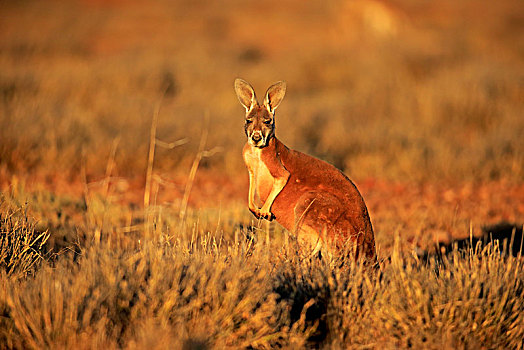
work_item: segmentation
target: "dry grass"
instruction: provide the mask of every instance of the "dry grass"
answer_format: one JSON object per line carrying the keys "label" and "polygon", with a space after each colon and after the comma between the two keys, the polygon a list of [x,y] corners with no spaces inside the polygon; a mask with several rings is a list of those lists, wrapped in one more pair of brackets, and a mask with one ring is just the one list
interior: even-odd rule
{"label": "dry grass", "polygon": [[[328,2],[279,1],[247,2],[152,1],[0,1],[0,348],[303,348],[523,348],[524,301],[522,248],[509,255],[505,245],[520,233],[524,219],[524,154],[522,9],[520,1],[443,0],[438,2],[337,0]],[[260,94],[272,81],[287,80],[288,94],[277,114],[277,134],[287,145],[330,161],[354,179],[367,202],[375,231],[381,271],[370,271],[359,263],[308,259],[295,250],[293,238],[280,227],[253,221],[246,208],[247,176],[241,157],[243,112],[234,95],[232,83],[239,76],[251,81]],[[481,227],[501,222],[510,229],[501,236]],[[464,238],[465,250],[449,250],[451,238]],[[484,242],[479,248],[467,246],[468,241]],[[493,236],[508,239],[487,244]]]}
{"label": "dry grass", "polygon": [[394,248],[389,262],[383,262],[380,272],[367,269],[358,263],[312,259],[303,256],[279,233],[270,241],[266,241],[264,230],[250,234],[241,228],[227,229],[228,223],[213,231],[203,228],[217,223],[202,216],[187,220],[184,227],[177,226],[178,215],[165,210],[154,214],[153,222],[165,224],[137,233],[139,239],[130,244],[126,235],[114,233],[109,241],[83,242],[76,255],[64,255],[47,263],[32,277],[21,280],[2,273],[0,339],[9,348],[272,348],[276,347],[291,348],[318,345],[324,348],[397,347],[436,348],[520,348],[524,337],[524,271],[521,258],[502,255],[496,244],[453,253],[441,260],[431,260],[426,263],[402,254],[398,246]]}
{"label": "dry grass", "polygon": [[[18,212],[12,212],[8,210],[0,216],[0,268],[7,276],[24,277],[32,273],[39,265],[43,259],[44,247],[49,237],[48,231],[42,232],[36,232],[34,223],[28,221],[27,215],[22,215]],[[19,211],[23,211],[20,207]]]}
{"label": "dry grass", "polygon": [[[231,176],[244,170],[238,153],[243,141],[242,110],[233,94],[232,83],[237,75],[252,81],[259,92],[278,79],[288,81],[288,96],[278,112],[278,134],[288,145],[327,159],[357,179],[371,177],[394,180],[485,180],[505,178],[522,181],[524,160],[522,111],[524,70],[520,42],[522,27],[517,25],[522,6],[517,2],[444,1],[438,6],[398,0],[374,8],[362,1],[338,1],[328,4],[267,1],[264,6],[241,6],[235,0],[224,4],[191,4],[181,1],[157,1],[147,6],[138,2],[122,5],[106,3],[59,2],[46,5],[35,2],[1,4],[3,29],[0,38],[0,167],[7,178],[12,172],[55,177],[58,170],[66,177],[79,179],[80,168],[85,165],[88,177],[98,178],[104,173],[114,139],[120,139],[115,156],[115,174],[129,178],[145,177],[149,132],[153,111],[162,99],[157,137],[168,142],[189,137],[189,144],[172,150],[158,149],[155,167],[164,174],[187,172],[197,151],[206,111],[210,116],[208,148],[221,147],[223,151],[202,164]],[[390,30],[375,29],[381,23],[389,23]]]}

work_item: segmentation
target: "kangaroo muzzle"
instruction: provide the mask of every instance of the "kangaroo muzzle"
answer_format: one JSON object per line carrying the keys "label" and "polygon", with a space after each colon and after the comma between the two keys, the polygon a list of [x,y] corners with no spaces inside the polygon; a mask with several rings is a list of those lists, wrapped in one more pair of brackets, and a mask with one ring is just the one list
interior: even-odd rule
{"label": "kangaroo muzzle", "polygon": [[255,131],[251,134],[251,138],[250,136],[251,141],[254,146],[258,146],[261,142],[263,142],[264,137],[263,136],[261,131]]}

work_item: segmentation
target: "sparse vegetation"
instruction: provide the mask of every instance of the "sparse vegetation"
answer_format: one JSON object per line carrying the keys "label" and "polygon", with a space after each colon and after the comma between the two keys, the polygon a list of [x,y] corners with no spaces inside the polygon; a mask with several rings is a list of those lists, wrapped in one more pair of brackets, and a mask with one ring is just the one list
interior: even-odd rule
{"label": "sparse vegetation", "polygon": [[[0,39],[0,114],[0,169],[8,175],[13,172],[55,177],[59,169],[63,177],[80,180],[82,166],[91,180],[105,173],[113,142],[119,140],[114,160],[116,174],[128,178],[143,177],[147,159],[149,128],[156,105],[162,100],[157,138],[169,142],[189,137],[190,143],[173,150],[158,148],[155,169],[164,173],[187,172],[198,148],[205,112],[210,114],[208,148],[221,147],[222,151],[202,165],[231,175],[244,169],[237,152],[242,146],[242,113],[231,90],[234,78],[241,75],[261,90],[274,81],[287,80],[289,90],[277,116],[279,137],[288,145],[327,159],[357,179],[376,177],[392,180],[486,180],[503,178],[522,181],[524,174],[522,101],[523,62],[520,41],[521,26],[515,25],[522,6],[513,0],[490,2],[444,0],[437,5],[398,0],[390,2],[338,0],[325,5],[296,2],[284,4],[271,0],[261,9],[236,3],[196,5],[186,1],[156,1],[153,6],[96,4],[91,6],[72,1],[53,4],[51,8],[37,2],[1,4],[3,29]],[[376,33],[374,21],[389,23],[390,30]]]}
{"label": "sparse vegetation", "polygon": [[[380,347],[455,348],[459,347],[520,348],[524,337],[524,271],[521,258],[501,256],[496,244],[453,253],[438,262],[424,262],[403,255],[396,246],[389,262],[382,262],[381,271],[369,270],[358,263],[312,259],[298,253],[292,242],[286,244],[283,239],[253,241],[238,228],[234,233],[220,230],[212,234],[195,226],[214,224],[195,220],[186,223],[185,233],[159,230],[159,234],[141,232],[142,239],[124,247],[116,241],[87,244],[75,259],[63,257],[42,267],[35,276],[21,281],[2,274],[0,339],[7,347],[20,348],[178,348],[292,348],[317,345],[330,348]],[[156,214],[154,221],[167,223],[165,227],[181,227],[166,214]]]}
{"label": "sparse vegetation", "polygon": [[[0,1],[0,348],[123,348],[127,349],[286,348],[524,348],[524,274],[521,242],[524,217],[524,155],[522,5],[519,1],[444,0],[436,2],[360,0],[264,2],[138,1],[64,1]],[[232,84],[236,76],[250,80],[259,91],[274,81],[287,80],[288,93],[277,114],[278,135],[287,145],[325,159],[346,172],[356,182],[370,210],[381,268],[376,272],[353,261],[307,259],[296,249],[293,237],[277,225],[254,221],[246,207],[247,174],[241,159],[243,111],[238,106]]]}

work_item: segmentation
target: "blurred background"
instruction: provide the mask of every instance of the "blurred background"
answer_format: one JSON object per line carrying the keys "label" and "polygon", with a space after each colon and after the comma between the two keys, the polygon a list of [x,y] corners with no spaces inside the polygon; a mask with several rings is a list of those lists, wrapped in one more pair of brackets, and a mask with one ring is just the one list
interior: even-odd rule
{"label": "blurred background", "polygon": [[[524,336],[523,259],[508,256],[521,241],[524,215],[524,0],[221,0],[0,0],[0,333],[0,348],[116,349],[199,348],[440,348],[522,348]],[[255,220],[247,208],[248,176],[242,158],[244,113],[232,86],[238,76],[253,84],[260,100],[271,83],[285,79],[288,93],[276,113],[277,136],[290,147],[324,159],[340,168],[355,182],[369,209],[381,271],[376,278],[350,261],[310,258],[295,248],[293,235],[272,222]],[[150,153],[151,134],[158,140]]]}
{"label": "blurred background", "polygon": [[207,186],[244,193],[247,176],[241,156],[244,112],[233,91],[233,80],[239,76],[253,84],[260,99],[269,85],[279,80],[288,81],[288,94],[277,112],[277,136],[287,145],[331,162],[358,182],[373,179],[404,182],[447,181],[466,182],[500,180],[522,183],[524,172],[524,3],[520,0],[451,0],[429,1],[401,0],[265,1],[141,0],[27,1],[0,1],[0,178],[4,184],[15,177],[43,179],[49,183],[92,181],[111,174],[139,187],[143,185],[146,172],[152,118],[159,105],[157,138],[166,142],[182,141],[172,150],[156,146],[153,171],[159,182],[175,183],[178,175],[186,177],[198,151],[203,131],[209,132],[204,149],[213,151],[199,163],[199,175],[208,178]]}

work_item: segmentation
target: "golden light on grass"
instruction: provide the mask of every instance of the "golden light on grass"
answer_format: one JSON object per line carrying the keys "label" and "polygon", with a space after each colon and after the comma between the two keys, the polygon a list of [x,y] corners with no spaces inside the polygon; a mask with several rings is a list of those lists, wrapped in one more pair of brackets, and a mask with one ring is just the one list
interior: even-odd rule
{"label": "golden light on grass", "polygon": [[[1,348],[305,348],[523,348],[524,332],[524,279],[522,261],[522,223],[524,219],[524,136],[521,2],[511,0],[414,2],[409,0],[305,2],[268,0],[263,3],[162,1],[119,1],[1,2],[0,9],[0,342]],[[366,200],[374,229],[381,271],[373,273],[354,261],[307,259],[296,250],[293,236],[278,226],[254,221],[246,207],[248,176],[242,162],[243,122],[231,85],[236,76],[244,76],[259,90],[276,80],[288,81],[289,93],[277,116],[277,135],[285,144],[334,164],[355,181]]]}

